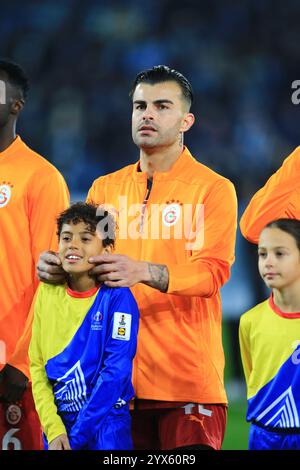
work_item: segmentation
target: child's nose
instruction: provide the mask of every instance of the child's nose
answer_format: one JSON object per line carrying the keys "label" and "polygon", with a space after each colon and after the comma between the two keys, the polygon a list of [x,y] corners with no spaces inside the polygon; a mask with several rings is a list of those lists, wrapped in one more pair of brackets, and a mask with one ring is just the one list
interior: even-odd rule
{"label": "child's nose", "polygon": [[70,243],[70,245],[71,247],[78,248],[80,240],[75,237],[74,236]]}
{"label": "child's nose", "polygon": [[268,255],[266,259],[266,265],[268,266],[272,266],[274,263],[274,257],[272,255]]}

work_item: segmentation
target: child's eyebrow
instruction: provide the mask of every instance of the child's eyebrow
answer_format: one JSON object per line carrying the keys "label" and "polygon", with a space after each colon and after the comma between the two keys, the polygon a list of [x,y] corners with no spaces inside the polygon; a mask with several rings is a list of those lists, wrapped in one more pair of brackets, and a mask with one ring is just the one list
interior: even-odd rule
{"label": "child's eyebrow", "polygon": [[[89,230],[87,229],[81,232],[79,232],[80,235],[85,234],[89,234],[94,235],[95,233],[95,231]],[[73,235],[73,232],[72,232],[65,230],[60,233],[62,234],[68,234]]]}
{"label": "child's eyebrow", "polygon": [[[288,247],[284,246],[276,246],[274,247],[268,248],[270,249],[276,249],[274,250],[279,249],[289,249]],[[258,250],[262,249],[266,250],[267,248],[264,246],[258,246]]]}

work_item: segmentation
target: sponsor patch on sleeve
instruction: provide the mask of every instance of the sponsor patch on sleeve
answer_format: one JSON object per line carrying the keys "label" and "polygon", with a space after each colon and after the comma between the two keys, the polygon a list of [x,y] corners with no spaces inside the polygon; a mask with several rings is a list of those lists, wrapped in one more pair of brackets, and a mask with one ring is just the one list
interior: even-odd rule
{"label": "sponsor patch on sleeve", "polygon": [[115,312],[114,315],[112,338],[121,340],[128,341],[130,340],[131,328],[131,321],[132,317],[130,314],[126,313],[119,312]]}

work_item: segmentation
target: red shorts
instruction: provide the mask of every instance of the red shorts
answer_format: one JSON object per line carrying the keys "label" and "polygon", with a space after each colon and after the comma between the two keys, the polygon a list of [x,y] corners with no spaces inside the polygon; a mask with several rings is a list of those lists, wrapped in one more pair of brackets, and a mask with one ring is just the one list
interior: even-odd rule
{"label": "red shorts", "polygon": [[31,389],[31,384],[29,384],[20,402],[7,404],[0,402],[0,450],[39,450],[43,449],[43,445],[41,427],[38,416],[36,412]]}
{"label": "red shorts", "polygon": [[[152,450],[169,450],[181,447],[186,447],[200,445],[207,446],[215,450],[220,450],[222,445],[225,432],[227,413],[227,406],[222,404],[216,404],[204,405],[189,403],[181,403],[178,407],[174,408],[161,408],[156,406],[153,408],[141,408],[132,410],[131,414],[132,418],[132,429],[134,449],[137,450],[143,449]],[[160,403],[162,407],[164,402],[155,402]]]}

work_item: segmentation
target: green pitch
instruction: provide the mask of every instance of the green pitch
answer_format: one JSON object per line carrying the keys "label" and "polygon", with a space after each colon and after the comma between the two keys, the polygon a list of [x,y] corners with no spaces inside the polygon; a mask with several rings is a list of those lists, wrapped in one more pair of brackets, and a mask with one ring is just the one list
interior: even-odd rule
{"label": "green pitch", "polygon": [[[233,364],[238,359],[232,355],[232,346],[233,342],[237,341],[237,337],[233,334],[226,321],[223,321],[223,344],[225,356],[225,386],[228,396],[229,405],[226,431],[222,449],[225,450],[246,450],[248,447],[248,440],[249,424],[245,421],[247,403],[246,400],[246,388],[244,382],[244,378],[241,376],[238,381],[238,383],[241,387],[234,386],[238,377],[234,377],[234,371]],[[238,323],[235,328],[238,329]]]}
{"label": "green pitch", "polygon": [[222,450],[247,450],[248,446],[248,440],[249,424],[245,420],[246,402],[236,401],[238,402],[230,402],[228,410],[228,418],[226,431],[224,440]]}

